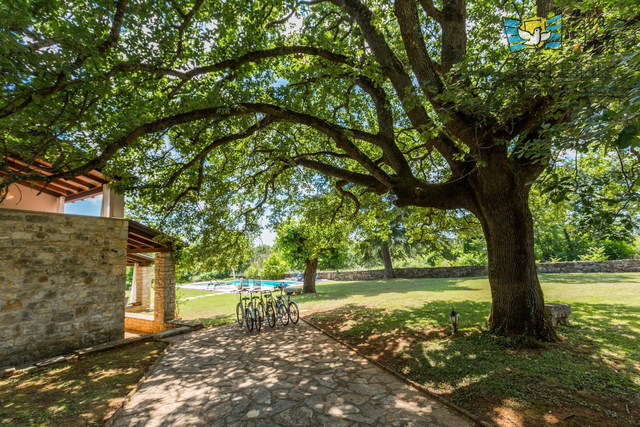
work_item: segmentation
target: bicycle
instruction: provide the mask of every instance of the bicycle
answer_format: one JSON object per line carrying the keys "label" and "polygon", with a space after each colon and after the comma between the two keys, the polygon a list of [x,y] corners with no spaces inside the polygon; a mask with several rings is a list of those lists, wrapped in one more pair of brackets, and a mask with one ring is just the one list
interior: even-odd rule
{"label": "bicycle", "polygon": [[276,302],[273,296],[271,291],[263,291],[261,295],[264,297],[264,302],[265,312],[264,310],[265,319],[271,328],[275,327],[276,321]]}
{"label": "bicycle", "polygon": [[282,294],[283,286],[277,286],[273,288],[281,291],[280,295],[277,295],[275,299],[275,307],[276,317],[284,327],[289,323],[289,318],[285,302],[284,303],[284,298]]}
{"label": "bicycle", "polygon": [[261,296],[253,296],[253,292],[257,292],[261,293],[260,287],[255,287],[250,290],[250,295],[249,306],[251,310],[251,315],[257,331],[260,331],[262,326],[264,309],[261,306]]}
{"label": "bicycle", "polygon": [[237,291],[240,299],[236,307],[237,324],[241,327],[245,326],[250,333],[254,328],[254,314],[250,305],[250,297],[246,296],[243,297],[242,294],[246,291],[241,288]]}
{"label": "bicycle", "polygon": [[293,324],[297,324],[299,320],[299,310],[298,306],[296,302],[291,300],[290,296],[287,292],[283,296],[285,286],[284,282],[282,285],[277,287],[280,291],[280,295],[277,296],[277,302],[286,312],[286,324],[281,317],[281,321],[285,326],[290,320]]}

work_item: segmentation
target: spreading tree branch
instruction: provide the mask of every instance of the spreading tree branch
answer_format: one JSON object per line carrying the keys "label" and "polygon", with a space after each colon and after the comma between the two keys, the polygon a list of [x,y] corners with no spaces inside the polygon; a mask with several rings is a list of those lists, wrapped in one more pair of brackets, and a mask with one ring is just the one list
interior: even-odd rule
{"label": "spreading tree branch", "polygon": [[145,135],[159,132],[172,127],[205,119],[233,117],[256,113],[261,113],[269,115],[277,119],[307,126],[327,135],[335,141],[337,147],[341,149],[362,166],[378,180],[388,186],[392,185],[390,177],[372,160],[367,156],[350,140],[350,136],[358,138],[375,140],[375,136],[358,130],[348,129],[312,115],[297,112],[273,105],[261,103],[244,103],[234,107],[219,107],[200,109],[174,115],[141,125],[114,141],[106,145],[101,154],[78,167],[64,171],[56,171],[52,176],[44,176],[35,172],[22,175],[14,175],[6,178],[3,183],[7,185],[12,183],[33,180],[39,180],[50,182],[62,178],[69,178],[88,173],[89,171],[102,168],[120,150],[131,145],[139,138]]}
{"label": "spreading tree branch", "polygon": [[344,169],[318,161],[305,158],[297,158],[294,164],[314,170],[324,175],[334,177],[366,188],[369,190],[381,195],[387,193],[390,189],[369,175],[356,172]]}
{"label": "spreading tree branch", "polygon": [[419,0],[422,7],[425,12],[432,18],[437,22],[441,24],[444,19],[443,12],[439,9],[436,8],[432,0]]}
{"label": "spreading tree branch", "polygon": [[197,155],[193,157],[190,161],[183,165],[176,171],[173,173],[163,186],[166,187],[171,187],[184,172],[192,167],[197,163],[203,161],[209,153],[211,153],[214,149],[227,144],[231,142],[247,138],[259,131],[265,128],[274,122],[275,118],[271,116],[267,116],[259,122],[248,128],[244,132],[219,138],[199,151]]}
{"label": "spreading tree branch", "polygon": [[400,27],[404,46],[413,70],[425,95],[440,114],[447,116],[445,127],[448,132],[471,148],[476,146],[476,136],[473,128],[468,122],[474,123],[454,110],[452,105],[440,101],[439,97],[445,89],[444,85],[435,69],[434,64],[428,52],[422,31],[415,2],[411,0],[395,0],[395,11]]}
{"label": "spreading tree branch", "polygon": [[[358,0],[330,0],[336,5],[344,9],[359,26],[385,76],[388,78],[401,102],[403,108],[414,127],[419,130],[428,128],[433,122],[419,99],[416,89],[413,85],[411,76],[404,70],[404,66],[392,50],[384,38],[371,23],[373,13]],[[435,146],[451,166],[455,168],[455,157],[462,152],[450,141],[440,139]]]}
{"label": "spreading tree branch", "polygon": [[[104,75],[98,78],[108,79],[120,73],[141,71],[161,76],[175,77],[182,80],[174,92],[191,79],[197,76],[220,71],[237,69],[247,64],[257,62],[264,59],[300,54],[320,57],[332,62],[349,65],[355,65],[347,56],[323,49],[307,46],[286,46],[272,49],[250,52],[237,58],[225,60],[207,66],[199,67],[187,71],[183,71],[142,63],[125,62],[116,65]],[[44,99],[72,86],[86,83],[86,79],[79,79],[65,83],[65,78],[62,74],[55,85],[31,91],[12,99],[0,109],[0,119],[7,117],[27,107],[35,97]]]}

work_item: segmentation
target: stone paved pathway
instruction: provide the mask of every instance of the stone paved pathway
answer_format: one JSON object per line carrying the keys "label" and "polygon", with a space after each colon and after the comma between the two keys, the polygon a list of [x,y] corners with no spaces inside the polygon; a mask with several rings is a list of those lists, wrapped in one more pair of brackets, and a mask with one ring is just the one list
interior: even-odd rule
{"label": "stone paved pathway", "polygon": [[150,376],[142,384],[113,426],[119,427],[202,426],[243,426],[247,427],[290,426],[389,426],[472,427],[471,423],[443,405],[430,399],[328,337],[301,321],[298,325],[278,326],[274,329],[267,327],[260,332],[247,333],[235,325],[206,329],[168,339],[173,344]]}

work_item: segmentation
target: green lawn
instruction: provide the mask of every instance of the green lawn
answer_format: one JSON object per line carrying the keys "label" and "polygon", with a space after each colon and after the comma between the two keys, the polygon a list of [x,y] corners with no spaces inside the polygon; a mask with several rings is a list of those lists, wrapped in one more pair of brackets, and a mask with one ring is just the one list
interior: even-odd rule
{"label": "green lawn", "polygon": [[[540,426],[558,423],[575,426],[592,425],[636,425],[640,417],[640,273],[613,274],[543,274],[540,278],[547,302],[570,303],[572,308],[571,326],[558,328],[563,342],[541,349],[531,349],[530,343],[515,339],[507,340],[484,333],[484,324],[490,309],[490,292],[487,278],[421,279],[406,279],[354,282],[329,282],[318,284],[318,293],[294,297],[300,305],[302,315],[390,367],[488,420],[503,426]],[[180,312],[186,319],[200,319],[209,324],[233,322],[237,295],[220,295],[185,301]],[[461,333],[451,336],[448,315],[452,306],[460,313]]]}
{"label": "green lawn", "polygon": [[[213,292],[188,289],[178,288],[176,294],[178,301],[177,306],[178,310],[178,314],[186,320],[195,320],[202,321],[207,326],[224,324],[233,322],[235,319],[235,307],[238,297],[234,294],[224,294]],[[194,297],[202,297],[192,299],[184,300],[188,298]]]}
{"label": "green lawn", "polygon": [[[302,313],[321,310],[329,310],[350,304],[365,305],[372,305],[379,308],[406,310],[424,306],[428,302],[440,302],[443,308],[439,309],[434,305],[433,320],[437,323],[448,322],[447,314],[452,304],[461,314],[460,322],[467,325],[484,322],[489,310],[490,292],[487,277],[475,278],[425,279],[405,279],[351,282],[324,282],[317,285],[318,294],[302,295],[294,298],[300,303]],[[581,310],[575,303],[611,305],[611,310],[616,310],[615,306],[622,304],[627,306],[640,307],[640,273],[618,273],[616,274],[541,274],[540,278],[547,302],[559,302],[572,304],[572,309]],[[188,319],[201,319],[217,324],[232,322],[238,295],[222,295],[198,290],[178,289],[178,298],[185,298],[204,295],[212,296],[183,302],[179,305],[182,316]],[[462,311],[461,303],[476,307]]]}

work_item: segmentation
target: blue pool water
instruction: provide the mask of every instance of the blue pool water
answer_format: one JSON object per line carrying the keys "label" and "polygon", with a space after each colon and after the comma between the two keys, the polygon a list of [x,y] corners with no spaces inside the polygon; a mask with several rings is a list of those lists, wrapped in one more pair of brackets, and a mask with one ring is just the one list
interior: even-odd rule
{"label": "blue pool water", "polygon": [[[262,280],[261,282],[263,287],[273,287],[282,285],[283,283],[287,285],[293,285],[299,282],[292,281],[288,281],[280,280],[279,281],[273,280]],[[194,283],[189,285],[189,287],[198,288],[204,288],[211,287],[212,283],[215,284],[215,280],[214,282]],[[234,286],[241,283],[241,280],[231,280],[227,281],[218,281],[219,284],[224,285],[229,285]],[[250,287],[253,286],[253,280],[249,279],[248,283]]]}
{"label": "blue pool water", "polygon": [[[298,282],[292,281],[286,281],[282,280],[278,281],[272,280],[261,280],[262,285],[265,286],[278,286],[283,284],[290,285],[297,283]],[[241,280],[233,280],[229,281],[221,281],[220,283],[235,285],[241,283]],[[254,282],[253,280],[249,279],[248,282],[249,286],[252,286]]]}

